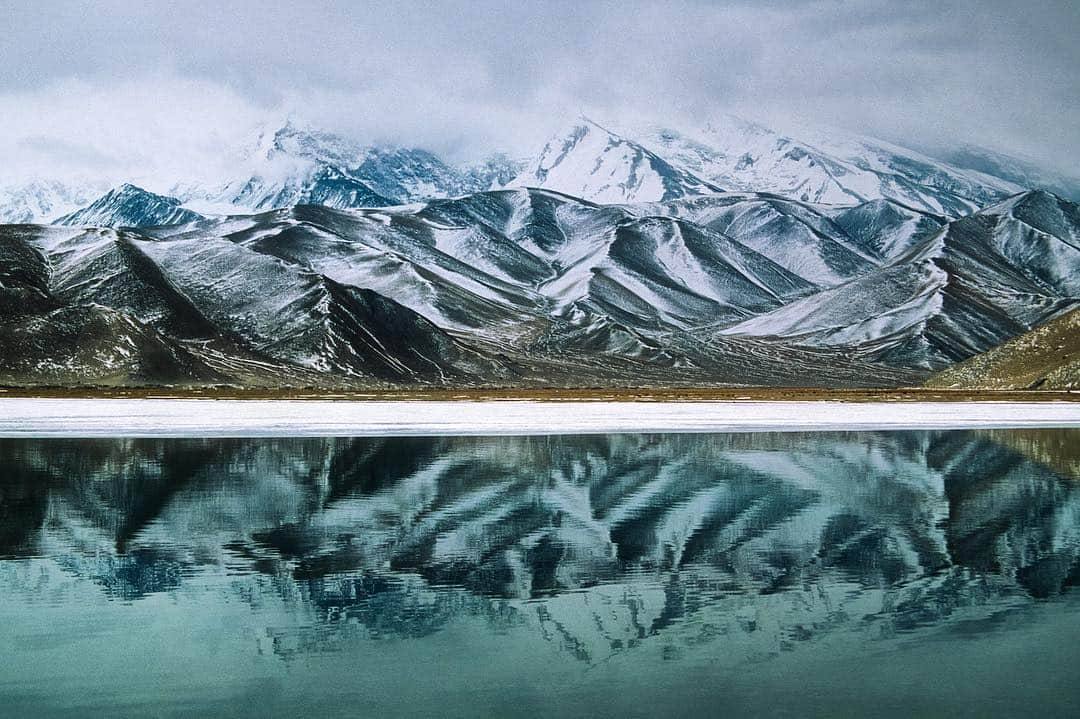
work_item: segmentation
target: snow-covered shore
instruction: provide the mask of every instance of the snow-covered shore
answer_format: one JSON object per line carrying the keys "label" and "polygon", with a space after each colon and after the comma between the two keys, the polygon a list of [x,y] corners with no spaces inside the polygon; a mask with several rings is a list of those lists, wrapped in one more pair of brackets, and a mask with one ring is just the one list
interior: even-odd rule
{"label": "snow-covered shore", "polygon": [[694,432],[1058,427],[1080,427],[1080,402],[850,402],[820,401],[576,402],[517,401],[368,401],[152,399],[56,399],[0,398],[0,437],[196,437],[442,435],[491,435]]}

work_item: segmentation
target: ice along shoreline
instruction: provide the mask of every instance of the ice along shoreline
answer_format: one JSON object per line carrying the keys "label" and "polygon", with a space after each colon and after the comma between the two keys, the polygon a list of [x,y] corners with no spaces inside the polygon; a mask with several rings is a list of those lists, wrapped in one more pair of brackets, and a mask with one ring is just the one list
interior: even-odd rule
{"label": "ice along shoreline", "polygon": [[513,400],[460,402],[423,400],[381,401],[165,399],[0,398],[0,437],[264,437],[478,435],[542,435],[631,433],[877,430],[900,429],[1029,428],[1080,427],[1080,403],[991,401],[955,402],[727,401],[669,402],[599,401],[578,403]]}

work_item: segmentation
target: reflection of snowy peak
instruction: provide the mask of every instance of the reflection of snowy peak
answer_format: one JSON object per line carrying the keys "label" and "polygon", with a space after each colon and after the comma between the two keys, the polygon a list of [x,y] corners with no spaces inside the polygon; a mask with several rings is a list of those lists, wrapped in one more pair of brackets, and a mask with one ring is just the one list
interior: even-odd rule
{"label": "reflection of snowy peak", "polygon": [[[456,592],[506,600],[495,615],[503,620],[529,600],[561,635],[601,657],[609,656],[612,636],[657,644],[685,629],[731,624],[731,630],[707,635],[730,649],[742,633],[769,634],[801,626],[803,642],[847,626],[907,619],[911,630],[970,611],[997,613],[996,588],[1043,598],[1076,585],[1080,561],[1080,489],[1063,473],[1034,459],[1039,450],[1063,455],[1050,439],[1003,433],[946,432],[508,437],[432,437],[99,441],[89,453],[84,443],[59,441],[45,453],[33,441],[13,440],[0,444],[0,516],[7,519],[0,550],[5,557],[33,558],[49,547],[67,547],[66,572],[93,576],[105,593],[131,600],[196,584],[206,572],[228,571],[227,587],[255,575],[304,587],[281,597],[323,609],[304,616],[328,616],[327,605],[352,612],[353,622],[329,621],[320,634],[368,623],[382,636],[428,634],[473,605],[457,601],[430,601],[430,591]],[[41,577],[30,572],[8,572],[4,589],[40,587]],[[634,599],[636,612],[596,598],[605,589]],[[752,626],[738,629],[748,596],[761,600]],[[838,583],[842,590],[822,602],[822,587]],[[713,601],[692,601],[695,586]]]}

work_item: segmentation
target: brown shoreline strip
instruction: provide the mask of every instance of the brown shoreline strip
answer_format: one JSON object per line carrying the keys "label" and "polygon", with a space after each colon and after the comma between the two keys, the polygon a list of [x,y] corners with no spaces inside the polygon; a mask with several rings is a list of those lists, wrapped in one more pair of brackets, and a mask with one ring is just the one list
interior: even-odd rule
{"label": "brown shoreline strip", "polygon": [[0,397],[89,399],[96,398],[152,399],[177,398],[273,400],[407,401],[412,400],[469,401],[524,400],[577,402],[614,401],[669,402],[688,401],[841,401],[845,402],[1010,401],[1080,401],[1080,391],[984,390],[950,390],[919,388],[868,390],[830,390],[814,388],[728,388],[547,389],[461,389],[437,388],[330,391],[310,389],[273,389],[224,387],[202,388],[147,387],[141,388],[108,387],[82,388],[58,388],[0,387]]}

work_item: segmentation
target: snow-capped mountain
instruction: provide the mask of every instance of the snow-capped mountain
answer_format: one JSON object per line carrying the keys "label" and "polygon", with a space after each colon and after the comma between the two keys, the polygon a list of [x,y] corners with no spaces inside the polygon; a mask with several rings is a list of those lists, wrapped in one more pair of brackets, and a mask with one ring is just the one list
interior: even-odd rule
{"label": "snow-capped mountain", "polygon": [[[532,162],[516,161],[499,154],[457,167],[425,149],[396,146],[370,146],[335,134],[302,127],[291,122],[263,129],[249,146],[236,149],[235,175],[215,183],[193,183],[183,178],[172,178],[170,195],[180,199],[184,207],[200,214],[235,214],[313,203],[340,209],[390,206],[465,195],[503,187],[538,187],[603,204],[653,202],[720,193],[724,190],[772,193],[804,203],[851,208],[874,200],[889,200],[899,208],[938,217],[960,217],[1027,188],[1006,178],[1033,179],[1033,171],[1023,174],[1001,157],[978,166],[1002,169],[998,176],[952,166],[911,150],[875,140],[815,131],[800,141],[738,118],[723,117],[695,133],[653,127],[623,131],[582,118],[547,143]],[[58,183],[40,183],[8,192],[4,208],[8,221],[52,221],[85,205],[106,189],[78,192]]]}
{"label": "snow-capped mountain", "polygon": [[367,146],[335,134],[302,128],[288,121],[276,130],[264,130],[254,145],[241,151],[236,164],[244,171],[215,188],[179,185],[175,192],[191,207],[230,212],[258,211],[304,204],[315,204],[341,209],[397,205],[443,197],[451,197],[489,189],[506,181],[516,169],[516,165],[502,155],[495,155],[479,163],[460,168],[452,166],[432,152],[423,149],[394,146]]}
{"label": "snow-capped mountain", "polygon": [[57,218],[81,208],[108,189],[99,183],[70,183],[36,180],[25,184],[0,188],[0,223],[8,224],[29,223],[49,223]]}
{"label": "snow-capped mountain", "polygon": [[581,118],[571,128],[550,140],[541,151],[535,163],[510,182],[509,186],[545,188],[602,204],[662,201],[681,197],[721,191],[718,187],[670,164],[664,159],[633,141],[612,132],[587,118]]}
{"label": "snow-capped mountain", "polygon": [[916,210],[956,218],[1023,190],[1025,186],[973,170],[964,170],[886,142],[834,132],[806,131],[806,136],[796,139],[740,118],[723,116],[696,133],[688,133],[666,128],[647,128],[633,135],[637,141],[668,161],[712,183],[733,190],[772,192],[805,202],[834,205],[853,205],[877,199],[888,199]]}
{"label": "snow-capped mountain", "polygon": [[[989,349],[1080,304],[1080,208],[1043,190],[1006,195],[1012,184],[875,141],[831,139],[810,145],[746,123],[699,135],[720,145],[745,142],[741,157],[671,131],[646,132],[641,143],[585,119],[547,146],[529,169],[498,156],[458,168],[424,149],[368,146],[289,124],[265,132],[239,155],[236,178],[216,186],[179,184],[171,197],[125,184],[55,221],[82,229],[0,225],[0,366],[6,382],[221,382],[339,386],[454,384],[466,385],[745,384],[893,385],[917,382],[939,368]],[[761,182],[773,191],[722,190],[717,178],[730,185]],[[60,186],[34,195],[41,210]]]}
{"label": "snow-capped mountain", "polygon": [[810,131],[799,140],[736,117],[725,116],[694,132],[654,127],[624,129],[612,124],[601,125],[585,117],[544,145],[536,161],[509,184],[516,186],[536,186],[606,204],[660,201],[727,190],[774,193],[793,200],[823,205],[852,206],[883,198],[917,211],[957,218],[1026,188],[1022,185],[972,169],[961,169],[911,150],[881,141],[834,132]]}
{"label": "snow-capped mountain", "polygon": [[843,284],[795,301],[783,307],[723,330],[724,334],[776,338],[812,346],[865,346],[891,361],[940,367],[985,351],[1080,304],[1080,207],[1044,191],[1027,192],[948,224],[890,264]]}
{"label": "snow-capped mountain", "polygon": [[[1080,207],[1043,192],[1025,193],[933,231],[877,201],[836,220],[819,209],[772,195],[729,193],[648,204],[604,206],[545,190],[509,189],[398,207],[342,211],[314,205],[133,231],[15,228],[3,231],[5,293],[35,302],[11,301],[3,339],[31,332],[39,339],[0,359],[0,372],[12,382],[44,372],[54,384],[80,364],[68,355],[91,350],[58,338],[78,336],[61,312],[109,313],[142,333],[138,345],[156,357],[169,348],[171,375],[189,367],[192,382],[211,376],[245,383],[356,386],[399,384],[521,385],[639,383],[823,384],[827,386],[910,383],[937,368],[985,350],[1080,303]],[[890,228],[888,254],[858,234],[869,225]],[[86,369],[81,376],[116,377],[124,366]]]}
{"label": "snow-capped mountain", "polygon": [[988,175],[1006,180],[1022,187],[1036,189],[1045,189],[1075,202],[1080,202],[1080,176],[1070,175],[1040,167],[1034,162],[998,153],[988,149],[970,145],[962,145],[933,153],[955,167],[974,170]]}
{"label": "snow-capped mountain", "polygon": [[86,207],[56,219],[52,224],[73,226],[140,227],[183,224],[203,219],[201,215],[182,207],[179,199],[153,193],[131,184],[126,183],[102,196]]}

